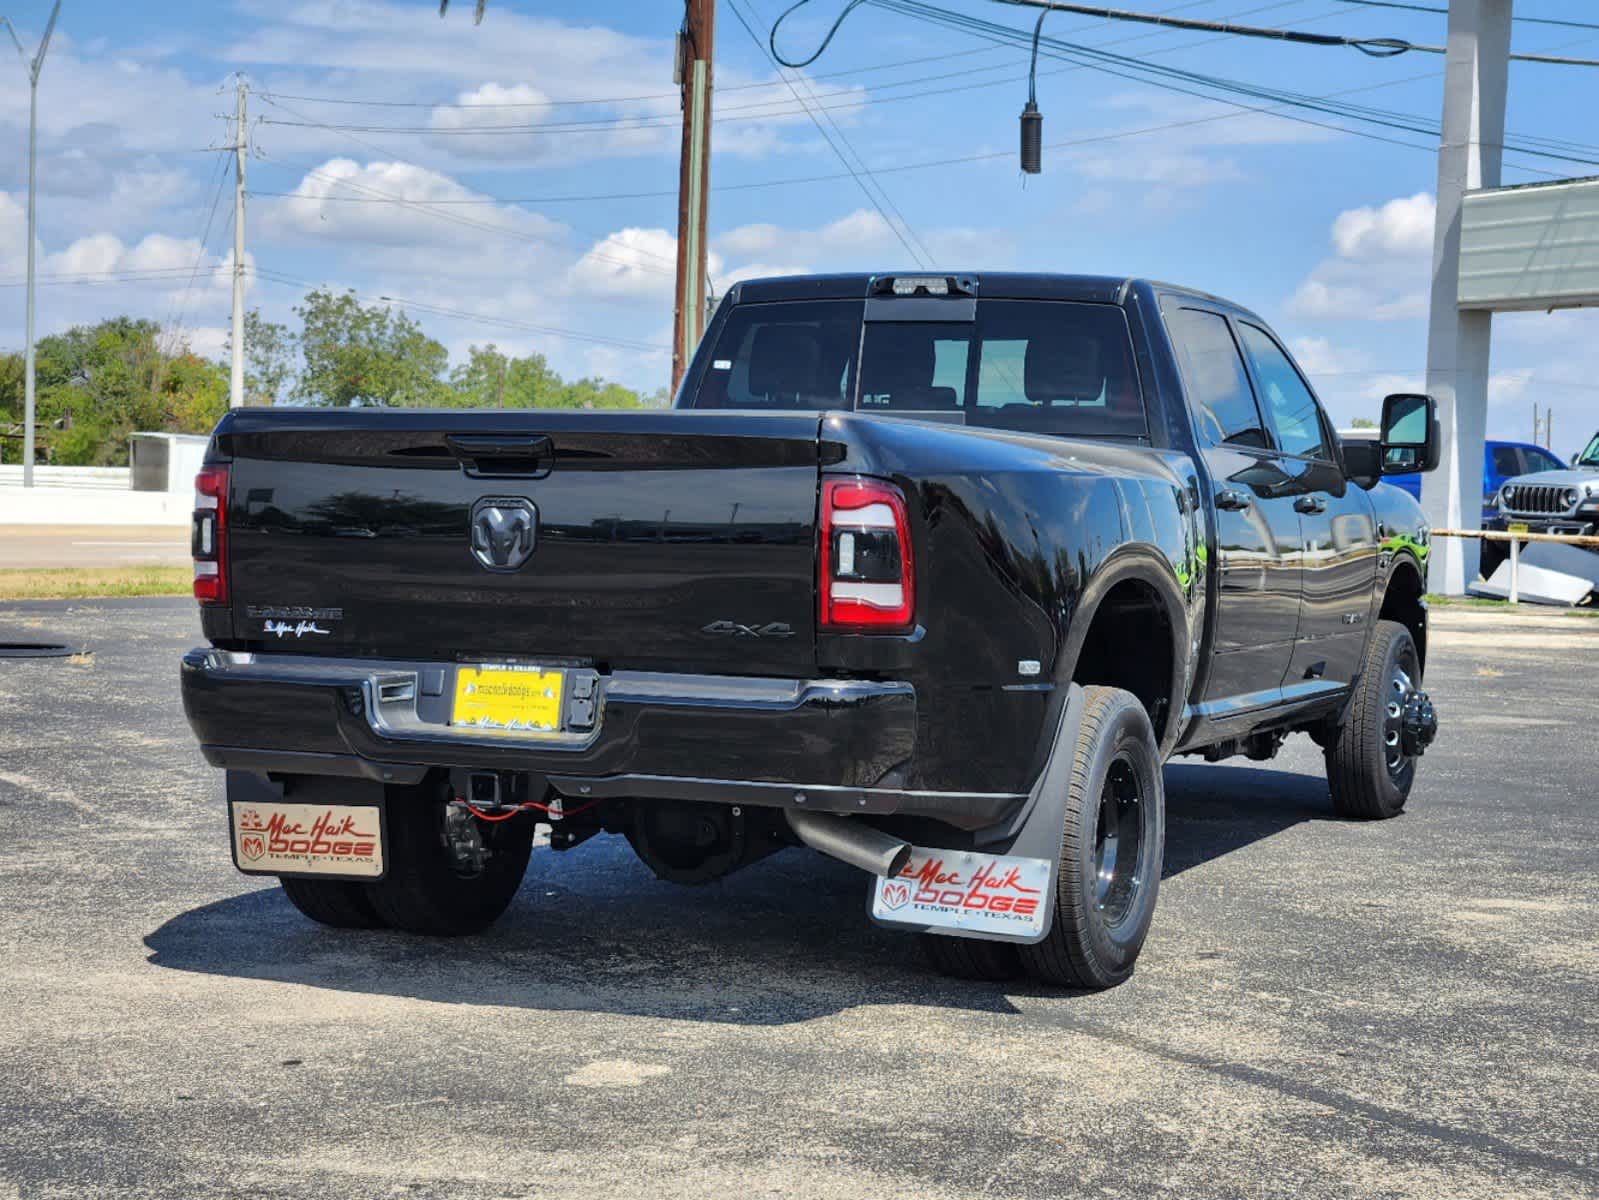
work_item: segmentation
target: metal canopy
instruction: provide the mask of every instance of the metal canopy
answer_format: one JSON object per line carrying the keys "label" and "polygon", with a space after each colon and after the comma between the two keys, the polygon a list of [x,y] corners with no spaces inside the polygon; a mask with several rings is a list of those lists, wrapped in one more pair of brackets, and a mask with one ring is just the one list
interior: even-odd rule
{"label": "metal canopy", "polygon": [[1532,310],[1599,305],[1599,177],[1469,191],[1463,199],[1459,264],[1459,308],[1498,311]]}

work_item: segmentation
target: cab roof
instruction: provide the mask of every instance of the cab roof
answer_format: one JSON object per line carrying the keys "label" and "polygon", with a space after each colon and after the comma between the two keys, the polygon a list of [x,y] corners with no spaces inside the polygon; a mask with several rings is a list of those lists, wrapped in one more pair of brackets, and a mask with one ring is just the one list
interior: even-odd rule
{"label": "cab roof", "polygon": [[942,270],[798,275],[744,280],[729,290],[733,303],[758,303],[784,301],[864,298],[871,293],[874,282],[891,279],[945,276],[973,281],[978,299],[1043,299],[1122,304],[1134,288],[1141,287],[1198,298],[1244,312],[1241,306],[1198,290],[1146,279],[1118,276],[1054,273],[944,271]]}

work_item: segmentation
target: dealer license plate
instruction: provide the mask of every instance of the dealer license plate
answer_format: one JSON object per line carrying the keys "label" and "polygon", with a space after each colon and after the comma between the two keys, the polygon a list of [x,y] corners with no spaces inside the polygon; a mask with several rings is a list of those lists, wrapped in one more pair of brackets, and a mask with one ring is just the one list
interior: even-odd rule
{"label": "dealer license plate", "polygon": [[895,878],[875,880],[871,909],[872,916],[882,923],[1037,938],[1045,931],[1051,868],[1050,860],[916,847],[904,870]]}
{"label": "dealer license plate", "polygon": [[376,879],[384,874],[382,819],[379,807],[236,801],[230,803],[234,858],[239,869],[248,873],[332,875]]}
{"label": "dealer license plate", "polygon": [[452,725],[530,734],[555,734],[560,729],[565,679],[565,671],[531,666],[501,665],[462,666],[457,669],[451,720]]}

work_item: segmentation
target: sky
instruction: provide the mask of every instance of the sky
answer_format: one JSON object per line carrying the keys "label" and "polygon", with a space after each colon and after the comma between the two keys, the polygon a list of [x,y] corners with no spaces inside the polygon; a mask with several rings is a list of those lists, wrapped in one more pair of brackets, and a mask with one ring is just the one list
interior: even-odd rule
{"label": "sky", "polygon": [[[41,334],[121,313],[151,317],[202,354],[221,354],[228,317],[232,219],[229,123],[236,73],[249,82],[248,304],[287,324],[309,285],[354,289],[367,302],[398,302],[460,360],[472,344],[543,354],[565,375],[598,375],[651,391],[668,382],[678,134],[671,56],[681,9],[673,0],[491,0],[481,27],[463,0],[441,21],[434,0],[66,0],[40,85],[39,228]],[[1284,110],[1318,125],[1153,86],[1147,79],[1041,59],[1037,84],[1046,148],[1042,175],[1023,177],[1016,162],[1017,118],[1026,97],[1026,51],[870,5],[857,9],[812,67],[779,75],[762,46],[786,0],[719,0],[710,228],[712,281],[718,290],[751,275],[824,270],[1023,269],[1154,276],[1224,295],[1261,313],[1288,342],[1338,424],[1376,415],[1382,394],[1423,385],[1437,137]],[[1333,95],[1437,126],[1444,60],[1422,52],[1387,57],[1054,14],[1046,34],[1155,63],[1315,96]],[[1496,316],[1489,436],[1529,438],[1534,403],[1553,407],[1554,449],[1569,456],[1599,427],[1599,310]],[[1506,153],[1505,183],[1598,174],[1599,68],[1512,64],[1507,131],[1567,158]],[[1123,8],[1440,45],[1443,16],[1329,0],[1125,0]],[[0,349],[22,347],[28,88],[19,62],[0,52]],[[1599,57],[1599,30],[1518,22],[1514,49]],[[844,1],[815,0],[780,30],[786,57],[808,56]],[[944,8],[1030,31],[1032,13],[986,0],[940,0]],[[1599,22],[1589,0],[1519,0],[1517,16]],[[49,0],[0,0],[31,52],[49,12]],[[857,181],[839,155],[871,170]],[[825,110],[813,121],[795,94]]]}

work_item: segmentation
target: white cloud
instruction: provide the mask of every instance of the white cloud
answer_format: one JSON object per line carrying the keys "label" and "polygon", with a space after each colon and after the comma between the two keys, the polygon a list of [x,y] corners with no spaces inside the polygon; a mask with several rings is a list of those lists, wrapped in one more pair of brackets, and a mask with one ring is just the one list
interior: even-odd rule
{"label": "white cloud", "polygon": [[27,224],[24,203],[0,190],[0,275],[8,276],[21,273],[26,269]]}
{"label": "white cloud", "polygon": [[1299,366],[1309,375],[1341,375],[1359,371],[1368,364],[1369,358],[1364,352],[1353,348],[1336,347],[1324,336],[1305,336],[1291,339],[1289,344],[1293,355]]}
{"label": "white cloud", "polygon": [[187,346],[188,350],[199,357],[211,359],[223,359],[230,334],[229,328],[224,326],[200,326],[177,329],[169,328],[163,331],[170,337],[176,336],[179,340],[179,344]]}
{"label": "white cloud", "polygon": [[1391,200],[1379,207],[1361,207],[1344,211],[1335,218],[1331,230],[1332,241],[1339,256],[1344,259],[1367,260],[1389,256],[1415,257],[1430,254],[1433,248],[1435,213],[1435,201],[1431,194],[1423,192],[1411,196]]}
{"label": "white cloud", "polygon": [[[460,162],[511,170],[535,162],[568,163],[625,156],[677,154],[679,102],[671,81],[674,26],[662,24],[660,37],[637,37],[591,22],[582,24],[520,13],[506,5],[494,15],[492,30],[454,18],[440,22],[413,4],[346,0],[338,4],[303,3],[286,6],[249,2],[264,23],[223,51],[223,58],[255,67],[274,66],[315,81],[321,95],[371,95],[375,78],[389,81],[384,89],[424,105],[449,89],[456,98],[421,115],[432,151]],[[717,64],[717,83],[730,121],[719,122],[713,134],[718,153],[757,157],[821,143],[814,137],[800,144],[781,136],[782,127],[810,129],[809,120],[782,84],[743,91],[744,85],[763,82],[732,64]],[[341,144],[341,134],[307,124],[280,124],[272,130],[281,150],[328,153]],[[847,121],[866,93],[858,88],[825,99],[833,120]],[[296,103],[270,110],[274,120],[300,122]],[[564,130],[517,127],[585,123]],[[417,122],[383,118],[373,123],[411,126]]]}
{"label": "white cloud", "polygon": [[1304,318],[1387,321],[1424,316],[1427,312],[1432,240],[1433,199],[1429,194],[1421,193],[1377,205],[1344,210],[1334,220],[1329,231],[1335,254],[1322,260],[1298,286],[1286,304],[1289,314]]}
{"label": "white cloud", "polygon": [[[787,274],[813,270],[859,270],[863,263],[907,263],[907,253],[887,220],[877,211],[861,208],[812,230],[789,228],[763,223],[740,226],[714,238],[715,246],[734,264],[727,273],[729,280],[768,274]],[[978,261],[991,268],[1002,264],[1009,253],[1009,240],[998,231],[949,226],[920,233],[936,264],[959,267]],[[738,260],[755,260],[740,264]]]}
{"label": "white cloud", "polygon": [[390,246],[478,245],[495,239],[561,241],[566,228],[536,213],[512,205],[459,203],[487,199],[444,174],[404,162],[370,162],[364,165],[347,158],[335,158],[306,174],[290,195],[270,209],[266,229],[281,236],[325,237]]}
{"label": "white cloud", "polygon": [[1208,154],[1145,148],[1143,152],[1084,154],[1072,157],[1072,169],[1087,178],[1101,182],[1124,182],[1175,188],[1185,193],[1204,186],[1243,179],[1246,175],[1233,159]]}
{"label": "white cloud", "polygon": [[[676,266],[676,237],[665,229],[629,227],[609,235],[592,246],[572,268],[567,278],[574,291],[593,297],[657,299],[663,295],[670,296],[674,286]],[[708,256],[707,268],[714,279],[720,280],[723,264],[721,256],[712,251]]]}

